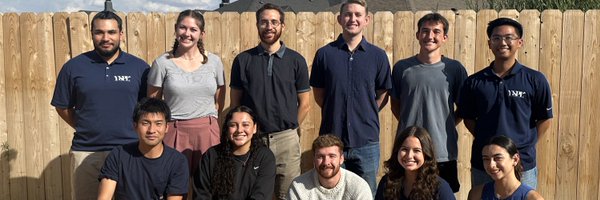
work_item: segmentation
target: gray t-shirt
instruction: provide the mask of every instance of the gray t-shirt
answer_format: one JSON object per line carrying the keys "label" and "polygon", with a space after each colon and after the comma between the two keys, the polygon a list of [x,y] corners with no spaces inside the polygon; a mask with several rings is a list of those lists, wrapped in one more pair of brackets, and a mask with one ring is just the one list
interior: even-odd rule
{"label": "gray t-shirt", "polygon": [[392,86],[391,96],[400,101],[400,123],[398,127],[398,133],[409,126],[416,125],[425,128],[430,134],[434,143],[437,162],[445,162],[457,159],[458,149],[457,145],[458,141],[458,134],[455,126],[454,105],[457,99],[462,84],[467,77],[466,71],[463,65],[458,61],[442,57],[441,62],[430,64],[421,63],[415,56],[402,60],[395,64],[392,75],[393,87]]}
{"label": "gray t-shirt", "polygon": [[340,167],[341,178],[335,187],[330,189],[324,187],[319,183],[318,172],[314,169],[311,170],[295,178],[294,179],[289,187],[288,194],[286,198],[288,200],[311,200],[316,199],[339,200],[373,200],[373,195],[368,184],[364,179],[350,171]]}
{"label": "gray t-shirt", "polygon": [[172,115],[172,119],[178,119],[182,120],[210,116],[218,117],[218,114],[215,105],[215,94],[218,86],[223,86],[225,83],[223,65],[219,57],[211,53],[208,53],[208,62],[204,64],[194,71],[187,72],[178,67],[172,60],[168,59],[169,53],[164,53],[156,59],[153,63],[148,76],[148,84],[155,87],[161,87],[164,99],[171,109]]}

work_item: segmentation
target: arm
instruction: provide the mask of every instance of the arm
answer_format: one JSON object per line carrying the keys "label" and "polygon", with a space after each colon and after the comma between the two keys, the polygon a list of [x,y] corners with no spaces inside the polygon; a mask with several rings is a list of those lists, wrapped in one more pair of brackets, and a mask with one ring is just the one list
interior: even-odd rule
{"label": "arm", "polygon": [[387,94],[387,90],[383,89],[376,91],[376,98],[377,104],[380,111],[386,105],[389,98]]}
{"label": "arm", "polygon": [[147,87],[147,97],[154,98],[162,98],[162,89],[161,87],[157,87],[149,85]]}
{"label": "arm", "polygon": [[542,120],[538,120],[536,123],[537,132],[538,136],[538,140],[542,137],[549,128],[551,124],[551,119],[546,119]]}
{"label": "arm", "polygon": [[396,119],[400,121],[401,105],[401,104],[400,100],[393,97],[391,99],[391,109],[393,114]]}
{"label": "arm", "polygon": [[481,194],[483,189],[483,185],[478,185],[480,186],[476,186],[471,189],[468,194],[468,200],[481,200],[482,198],[482,194]]}
{"label": "arm", "polygon": [[212,172],[211,165],[211,161],[212,163],[211,157],[216,156],[213,149],[209,149],[206,154],[202,156],[202,160],[198,168],[193,176],[194,181],[193,182],[193,199],[197,200],[212,199],[211,186],[211,182],[210,177]]}
{"label": "arm", "polygon": [[[248,199],[258,200],[265,199],[271,199],[273,198],[275,182],[275,173],[276,169],[275,158],[273,154],[267,147],[263,147],[263,149],[258,151],[258,155],[257,161],[260,161],[259,166],[260,164],[259,170],[256,174],[255,184],[253,186],[250,190],[250,195],[249,193]],[[252,165],[247,167],[253,167]]]}
{"label": "arm", "polygon": [[69,125],[73,128],[75,128],[76,124],[75,122],[76,122],[73,108],[59,108],[57,107],[55,108],[59,116]]}
{"label": "arm", "polygon": [[239,89],[231,88],[230,97],[230,107],[233,108],[239,106],[241,104],[241,100],[243,93],[243,91]]}
{"label": "arm", "polygon": [[107,178],[103,178],[100,183],[98,191],[98,200],[110,200],[112,199],[116,188],[117,182],[113,180]]}
{"label": "arm", "polygon": [[534,190],[530,190],[532,191],[528,192],[526,196],[527,200],[544,200],[544,199],[539,193]]}
{"label": "arm", "polygon": [[473,136],[475,136],[475,133],[476,121],[471,119],[464,119],[464,123],[466,127]]}
{"label": "arm", "polygon": [[298,116],[298,122],[300,126],[306,117],[310,108],[310,102],[309,104],[310,96],[310,92],[307,91],[307,92],[298,93]]}
{"label": "arm", "polygon": [[223,111],[225,102],[226,87],[224,85],[222,86],[218,86],[215,95],[215,105],[218,113],[220,113]]}
{"label": "arm", "polygon": [[167,195],[167,200],[183,200],[183,196],[181,195]]}
{"label": "arm", "polygon": [[326,89],[322,88],[313,87],[313,90],[314,98],[317,104],[320,108],[323,108],[324,100],[325,90]]}

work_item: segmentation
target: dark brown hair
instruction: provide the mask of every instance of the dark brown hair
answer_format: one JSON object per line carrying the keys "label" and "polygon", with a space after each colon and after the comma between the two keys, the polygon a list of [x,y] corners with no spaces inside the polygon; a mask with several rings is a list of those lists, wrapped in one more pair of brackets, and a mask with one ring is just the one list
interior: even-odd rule
{"label": "dark brown hair", "polygon": [[[177,20],[174,26],[176,31],[179,23],[185,19],[185,17],[191,17],[195,19],[196,21],[197,26],[199,27],[202,32],[204,32],[205,26],[205,21],[203,16],[200,12],[193,10],[189,10],[189,9],[183,11],[179,13]],[[199,39],[198,43],[197,44],[199,50],[203,57],[203,61],[202,64],[204,64],[208,62],[208,58],[205,52],[204,45],[202,39]],[[172,49],[172,55],[174,56],[178,47],[179,44],[176,38],[175,40]]]}

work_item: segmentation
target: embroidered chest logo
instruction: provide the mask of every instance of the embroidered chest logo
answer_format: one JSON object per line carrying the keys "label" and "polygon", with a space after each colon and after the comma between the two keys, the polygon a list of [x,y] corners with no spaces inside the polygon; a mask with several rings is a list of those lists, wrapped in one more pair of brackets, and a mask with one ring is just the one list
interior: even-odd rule
{"label": "embroidered chest logo", "polygon": [[522,91],[514,90],[508,90],[508,94],[510,97],[525,98],[526,92]]}
{"label": "embroidered chest logo", "polygon": [[119,82],[130,82],[131,78],[131,76],[114,76],[114,81]]}

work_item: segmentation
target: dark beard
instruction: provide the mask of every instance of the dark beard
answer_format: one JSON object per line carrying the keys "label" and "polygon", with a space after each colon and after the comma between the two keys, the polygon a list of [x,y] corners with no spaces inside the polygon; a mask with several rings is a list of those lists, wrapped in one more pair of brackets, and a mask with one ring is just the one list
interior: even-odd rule
{"label": "dark beard", "polygon": [[95,51],[102,57],[109,58],[113,56],[119,51],[120,47],[120,45],[116,45],[115,48],[111,49],[112,50],[105,51],[95,45]]}
{"label": "dark beard", "polygon": [[261,42],[266,44],[268,45],[272,45],[280,39],[282,33],[280,32],[276,32],[274,35],[273,39],[272,40],[266,39],[263,37],[263,33],[260,34],[260,38]]}

